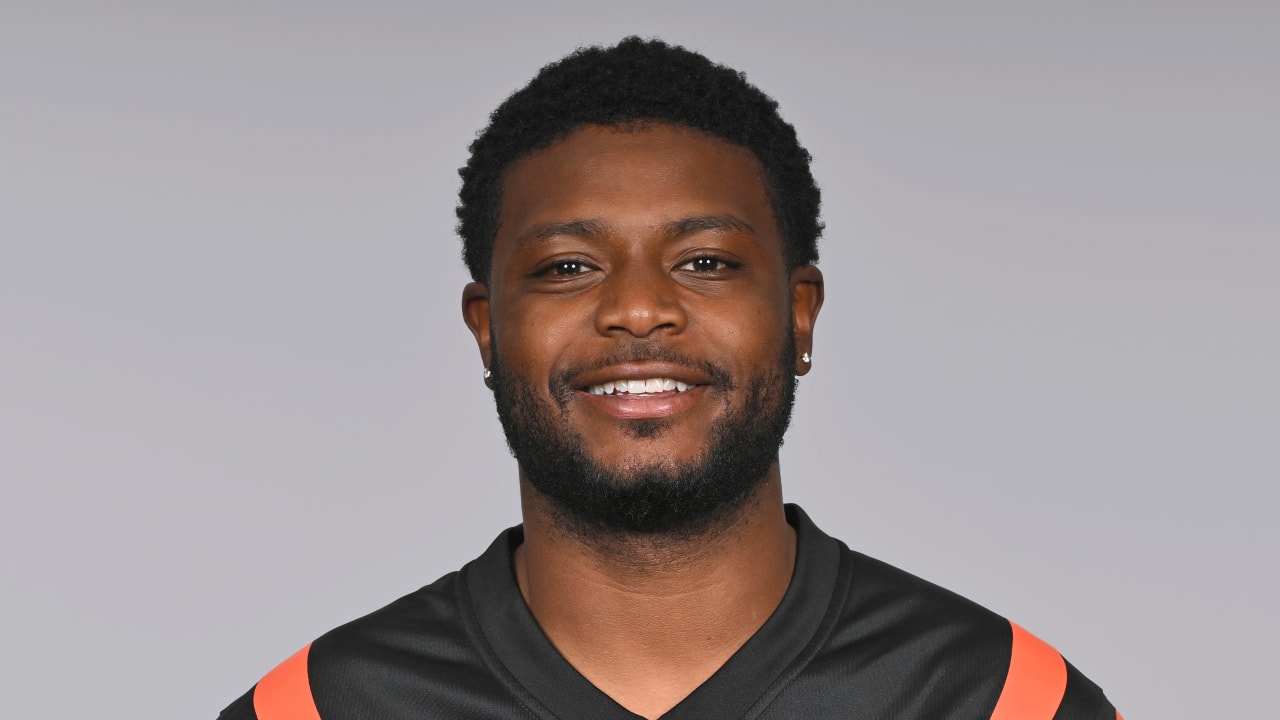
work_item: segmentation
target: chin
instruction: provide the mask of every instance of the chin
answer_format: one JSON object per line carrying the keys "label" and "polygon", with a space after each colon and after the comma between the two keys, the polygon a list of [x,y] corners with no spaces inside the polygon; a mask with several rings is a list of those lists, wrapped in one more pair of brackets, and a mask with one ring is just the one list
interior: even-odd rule
{"label": "chin", "polygon": [[524,480],[545,499],[557,522],[571,533],[593,536],[666,536],[685,537],[702,534],[733,521],[767,478],[775,462],[791,415],[795,386],[785,354],[775,367],[743,384],[743,401],[739,407],[728,408],[716,418],[684,417],[635,419],[623,424],[582,426],[564,406],[546,405],[533,391],[534,384],[524,378],[508,376],[497,357],[491,366],[499,418]]}

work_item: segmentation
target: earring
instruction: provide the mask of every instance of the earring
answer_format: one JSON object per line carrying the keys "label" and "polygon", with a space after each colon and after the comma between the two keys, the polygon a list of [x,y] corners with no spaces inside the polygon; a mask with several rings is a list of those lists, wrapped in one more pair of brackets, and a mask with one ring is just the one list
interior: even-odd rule
{"label": "earring", "polygon": [[807,351],[802,353],[801,359],[803,363],[810,364],[811,362],[811,356]]}
{"label": "earring", "polygon": [[483,371],[483,378],[486,380],[490,379],[492,374],[489,368],[485,367]]}

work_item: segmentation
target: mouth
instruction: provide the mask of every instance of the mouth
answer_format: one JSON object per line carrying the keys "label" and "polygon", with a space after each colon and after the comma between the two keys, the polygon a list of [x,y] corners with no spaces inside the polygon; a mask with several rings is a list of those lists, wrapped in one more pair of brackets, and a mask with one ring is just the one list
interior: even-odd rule
{"label": "mouth", "polygon": [[559,389],[562,407],[577,401],[593,415],[610,417],[622,421],[672,418],[690,413],[698,417],[712,414],[717,405],[708,403],[708,399],[721,398],[732,386],[728,373],[711,363],[693,358],[677,356],[670,352],[660,353],[649,352],[639,357],[605,358],[588,368],[572,368],[562,375],[563,381],[553,384],[553,394]]}
{"label": "mouth", "polygon": [[600,369],[583,377],[576,378],[577,396],[595,411],[620,420],[637,420],[669,418],[688,412],[701,405],[701,400],[716,382],[714,376],[689,366],[665,363],[624,363]]}
{"label": "mouth", "polygon": [[700,386],[667,377],[655,377],[643,379],[618,379],[590,385],[585,390],[592,395],[627,395],[637,397],[650,397],[668,393],[683,393]]}

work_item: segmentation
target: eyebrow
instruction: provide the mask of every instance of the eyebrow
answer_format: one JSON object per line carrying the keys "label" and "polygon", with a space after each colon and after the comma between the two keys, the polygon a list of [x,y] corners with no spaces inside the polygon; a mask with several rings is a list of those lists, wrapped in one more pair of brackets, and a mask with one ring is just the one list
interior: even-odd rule
{"label": "eyebrow", "polygon": [[755,230],[749,223],[735,216],[727,214],[689,217],[667,223],[664,227],[664,233],[670,240],[701,232],[710,231],[733,231],[756,235]]}
{"label": "eyebrow", "polygon": [[[665,223],[660,230],[664,237],[671,240],[702,232],[715,231],[728,231],[739,232],[755,235],[755,230],[749,223],[731,214],[693,216],[682,218]],[[610,228],[605,222],[592,219],[576,219],[567,221],[539,224],[533,228],[520,239],[521,244],[545,241],[557,237],[567,236],[595,240],[601,239],[609,234]]]}

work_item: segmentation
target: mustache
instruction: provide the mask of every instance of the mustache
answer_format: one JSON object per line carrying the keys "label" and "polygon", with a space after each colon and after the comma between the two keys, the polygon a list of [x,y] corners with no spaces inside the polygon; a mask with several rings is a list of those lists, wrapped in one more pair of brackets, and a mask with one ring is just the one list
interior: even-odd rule
{"label": "mustache", "polygon": [[710,361],[683,354],[664,344],[639,342],[627,344],[603,356],[581,363],[569,366],[551,378],[550,387],[553,397],[568,399],[578,389],[574,379],[584,374],[623,364],[646,362],[661,362],[696,369],[710,378],[719,389],[731,390],[736,386],[729,371]]}

